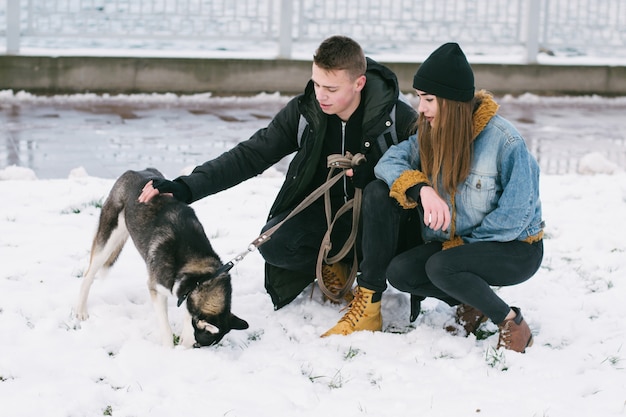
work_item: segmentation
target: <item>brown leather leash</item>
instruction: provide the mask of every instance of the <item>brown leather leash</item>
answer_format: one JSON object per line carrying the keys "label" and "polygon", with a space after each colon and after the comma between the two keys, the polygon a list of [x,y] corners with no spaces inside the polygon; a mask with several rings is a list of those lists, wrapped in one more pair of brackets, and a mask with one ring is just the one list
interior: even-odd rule
{"label": "brown leather leash", "polygon": [[[221,267],[213,274],[207,280],[229,271],[247,255],[269,240],[274,232],[281,227],[284,223],[307,207],[324,194],[325,209],[327,224],[327,231],[322,241],[316,265],[316,274],[318,285],[324,294],[330,299],[336,302],[340,302],[344,295],[350,290],[358,272],[358,266],[357,251],[355,243],[359,223],[362,189],[355,188],[355,197],[348,201],[338,210],[333,219],[330,201],[330,188],[345,175],[345,171],[365,161],[365,156],[359,153],[353,156],[348,152],[345,156],[334,154],[327,157],[327,165],[330,169],[325,183],[312,192],[281,221],[254,239],[249,245],[246,251],[242,252]],[[354,259],[350,274],[345,286],[336,294],[331,291],[324,285],[321,272],[323,263],[330,264],[335,263],[344,258],[351,248],[354,252]],[[349,236],[343,247],[335,256],[327,258],[332,246],[330,239],[332,230],[336,220],[350,210],[353,212],[352,228]],[[185,294],[179,301],[179,306],[186,296]],[[339,168],[341,172],[333,174]]]}
{"label": "brown leather leash", "polygon": [[[324,193],[324,200],[327,226],[327,230],[321,244],[316,265],[316,272],[317,282],[320,289],[329,299],[335,302],[340,302],[347,293],[351,290],[358,271],[358,260],[357,247],[355,243],[359,225],[362,196],[362,190],[359,188],[355,188],[354,197],[346,202],[337,212],[333,218],[332,213],[330,197],[328,190]],[[353,260],[349,275],[344,286],[336,293],[327,288],[322,277],[322,268],[324,264],[330,265],[338,262],[344,258],[349,253],[352,248],[353,254]],[[332,249],[331,234],[335,223],[339,218],[352,209],[352,224],[351,231],[346,241],[341,249],[333,257],[327,257]],[[356,166],[365,161],[365,157],[360,153],[354,156],[349,153],[345,156],[337,155],[329,155],[327,163],[329,168],[328,179],[332,177],[335,170],[340,169],[343,171],[339,175],[344,175],[346,169]]]}

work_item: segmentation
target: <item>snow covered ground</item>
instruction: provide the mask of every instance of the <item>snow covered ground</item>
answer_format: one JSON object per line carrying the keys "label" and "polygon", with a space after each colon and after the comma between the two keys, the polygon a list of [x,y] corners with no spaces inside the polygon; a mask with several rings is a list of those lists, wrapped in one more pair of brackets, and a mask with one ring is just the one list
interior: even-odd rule
{"label": "snow covered ground", "polygon": [[[416,323],[409,323],[408,296],[390,289],[383,296],[384,333],[361,332],[347,337],[318,338],[343,315],[337,306],[321,302],[321,292],[308,289],[289,306],[275,312],[263,286],[263,261],[256,251],[231,270],[234,289],[233,311],[251,324],[248,330],[230,332],[219,345],[202,349],[162,348],[147,289],[145,267],[130,242],[106,278],[95,281],[89,301],[90,318],[82,323],[73,318],[72,309],[89,257],[89,251],[101,204],[115,180],[90,176],[82,167],[72,170],[66,178],[38,179],[28,168],[8,167],[0,171],[0,191],[4,201],[0,208],[0,250],[3,258],[0,279],[0,412],[7,416],[243,416],[410,416],[622,416],[626,414],[625,328],[626,304],[626,223],[626,175],[618,170],[611,174],[543,175],[541,187],[546,224],[545,259],[537,275],[523,284],[498,290],[512,304],[520,306],[535,336],[535,345],[524,354],[495,349],[497,334],[481,339],[449,335],[443,328],[454,318],[452,308],[428,298]],[[274,170],[193,205],[214,247],[224,261],[232,259],[256,237],[282,180],[282,173]],[[175,334],[180,332],[181,313],[172,298],[169,311]],[[587,172],[603,171],[607,160],[587,162]],[[489,334],[496,326],[486,322],[483,329]]]}

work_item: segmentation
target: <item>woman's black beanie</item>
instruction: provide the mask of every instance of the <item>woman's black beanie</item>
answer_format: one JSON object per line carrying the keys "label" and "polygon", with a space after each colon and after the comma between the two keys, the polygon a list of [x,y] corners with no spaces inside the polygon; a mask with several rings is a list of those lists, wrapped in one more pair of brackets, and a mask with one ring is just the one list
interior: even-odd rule
{"label": "woman's black beanie", "polygon": [[465,55],[457,43],[446,43],[441,46],[432,53],[419,67],[414,77],[413,84],[413,88],[440,97],[452,100],[464,102],[469,101],[474,97],[474,75]]}

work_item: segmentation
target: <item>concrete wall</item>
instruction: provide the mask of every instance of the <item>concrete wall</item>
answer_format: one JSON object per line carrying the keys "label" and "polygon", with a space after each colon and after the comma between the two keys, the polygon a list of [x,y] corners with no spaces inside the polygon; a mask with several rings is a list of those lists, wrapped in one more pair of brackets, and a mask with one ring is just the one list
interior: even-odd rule
{"label": "concrete wall", "polygon": [[[97,57],[49,57],[0,55],[0,89],[11,89],[15,91],[27,91],[35,94],[104,93],[166,93],[187,94],[209,92],[218,95],[244,95],[278,91],[284,94],[295,94],[301,92],[311,73],[311,62],[304,61],[236,59],[155,58]],[[510,65],[506,64],[474,64],[476,87],[488,89],[496,94],[522,94],[527,92],[545,95],[552,94],[594,94],[611,96],[626,95],[626,67],[595,66]],[[418,64],[414,63],[384,63],[397,73],[403,92],[412,92],[412,78]]]}

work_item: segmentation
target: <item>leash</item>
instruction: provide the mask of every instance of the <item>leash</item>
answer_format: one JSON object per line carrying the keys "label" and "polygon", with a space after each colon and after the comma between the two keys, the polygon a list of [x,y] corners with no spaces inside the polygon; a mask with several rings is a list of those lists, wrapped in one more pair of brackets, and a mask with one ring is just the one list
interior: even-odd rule
{"label": "leash", "polygon": [[[316,265],[316,275],[319,287],[326,296],[335,302],[339,302],[350,289],[355,279],[358,269],[358,262],[355,241],[358,228],[362,190],[356,187],[354,198],[345,203],[337,212],[333,220],[330,199],[330,188],[345,175],[345,170],[353,167],[365,161],[365,156],[359,153],[354,156],[348,153],[344,156],[336,154],[327,156],[327,165],[330,169],[326,182],[312,192],[300,203],[281,221],[254,239],[247,248],[221,267],[208,277],[197,282],[196,287],[209,280],[229,271],[244,258],[270,239],[272,234],[277,230],[287,221],[307,207],[324,194],[324,198],[327,226],[327,231],[322,241]],[[345,286],[336,295],[324,285],[321,272],[323,262],[330,263],[335,263],[344,258],[353,246],[354,248],[354,259],[350,275]],[[351,232],[345,244],[338,254],[331,258],[326,258],[332,246],[330,239],[332,229],[336,220],[351,209],[353,210],[353,222]],[[192,290],[178,298],[179,307]],[[340,173],[334,174],[336,169],[341,169]]]}
{"label": "leash", "polygon": [[[335,302],[340,302],[346,294],[350,291],[355,280],[358,270],[358,259],[357,248],[355,243],[360,219],[360,212],[362,197],[362,190],[359,188],[355,188],[354,197],[346,202],[337,212],[333,220],[329,191],[324,194],[324,200],[327,225],[327,230],[322,240],[316,266],[316,275],[319,288],[329,299]],[[322,268],[324,264],[330,265],[338,262],[347,255],[351,248],[353,251],[353,262],[350,269],[350,273],[343,287],[336,293],[327,288],[322,277]],[[339,218],[352,209],[352,226],[351,231],[345,243],[335,256],[328,258],[329,253],[332,248],[331,238],[332,230],[336,222]],[[367,159],[360,153],[354,156],[348,153],[346,156],[336,155],[330,155],[328,158],[328,166],[331,167],[327,178],[331,178],[335,170],[340,169],[343,171],[339,175],[345,175],[345,170],[360,164]]]}

